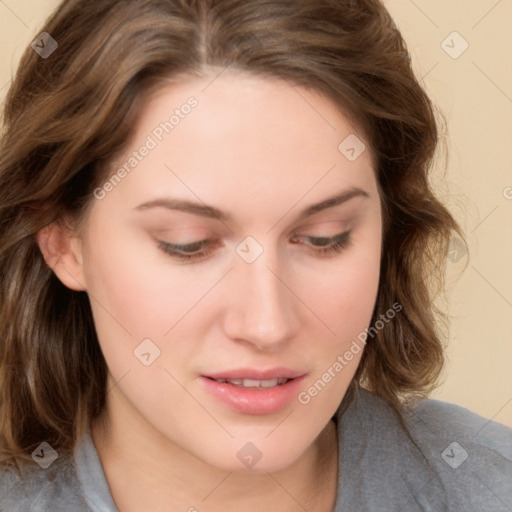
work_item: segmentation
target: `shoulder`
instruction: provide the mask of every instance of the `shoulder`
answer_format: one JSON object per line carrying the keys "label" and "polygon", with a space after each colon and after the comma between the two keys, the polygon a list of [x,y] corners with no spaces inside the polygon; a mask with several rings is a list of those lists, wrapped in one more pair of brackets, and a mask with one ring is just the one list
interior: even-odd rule
{"label": "shoulder", "polygon": [[72,457],[62,457],[53,462],[49,467],[44,468],[34,462],[27,462],[21,471],[10,467],[0,466],[0,511],[19,512],[45,512],[49,510],[60,512],[73,510],[74,512],[89,511],[77,480]]}
{"label": "shoulder", "polygon": [[[357,419],[364,425],[366,449],[370,446],[378,453],[384,452],[387,466],[394,465],[401,469],[401,477],[417,502],[432,499],[440,510],[480,510],[495,511],[512,509],[512,429],[483,417],[461,406],[433,399],[421,399],[409,406],[402,406],[396,410],[384,400],[359,387],[354,405]],[[404,430],[399,418],[403,418]]]}
{"label": "shoulder", "polygon": [[[486,418],[458,405],[432,399],[421,399],[409,408],[404,408],[403,415],[412,431],[417,432],[420,436],[430,434],[425,437],[436,439],[440,442],[465,443],[471,453],[494,453],[496,457],[512,463],[512,429],[502,424]],[[457,465],[454,461],[451,465]],[[472,454],[468,453],[468,458]]]}
{"label": "shoulder", "polygon": [[405,410],[403,414],[412,435],[417,442],[419,448],[435,469],[440,477],[451,500],[467,504],[482,510],[512,510],[512,429],[481,416],[461,406],[432,399],[422,399],[410,408]]}

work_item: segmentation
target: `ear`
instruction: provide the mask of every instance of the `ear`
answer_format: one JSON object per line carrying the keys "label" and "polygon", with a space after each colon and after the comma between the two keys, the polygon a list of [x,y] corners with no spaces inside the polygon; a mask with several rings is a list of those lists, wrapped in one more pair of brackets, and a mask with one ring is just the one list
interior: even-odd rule
{"label": "ear", "polygon": [[82,246],[80,238],[69,229],[65,227],[59,220],[39,230],[36,236],[39,247],[46,262],[63,284],[70,289],[77,291],[86,291],[86,283],[83,265]]}

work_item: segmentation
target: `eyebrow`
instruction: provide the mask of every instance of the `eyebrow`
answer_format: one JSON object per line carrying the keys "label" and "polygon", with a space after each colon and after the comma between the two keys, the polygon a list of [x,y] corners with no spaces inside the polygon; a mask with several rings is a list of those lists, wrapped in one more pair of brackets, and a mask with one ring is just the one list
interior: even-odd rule
{"label": "eyebrow", "polygon": [[[215,207],[202,203],[179,199],[165,197],[155,199],[137,206],[133,210],[147,210],[153,208],[161,207],[166,209],[180,211],[224,222],[231,221],[232,219],[231,215]],[[302,220],[319,212],[339,205],[344,203],[355,197],[360,197],[369,198],[369,194],[363,189],[357,187],[353,187],[309,206],[302,210],[298,216],[298,221]]]}

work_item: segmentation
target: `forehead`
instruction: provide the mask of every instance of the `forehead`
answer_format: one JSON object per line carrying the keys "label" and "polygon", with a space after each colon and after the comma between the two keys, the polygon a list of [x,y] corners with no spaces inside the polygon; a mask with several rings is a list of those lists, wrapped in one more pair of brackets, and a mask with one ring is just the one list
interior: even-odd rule
{"label": "forehead", "polygon": [[139,148],[150,147],[138,161],[129,175],[117,189],[131,204],[142,197],[148,201],[158,195],[182,193],[189,198],[220,201],[240,199],[240,206],[256,197],[276,198],[287,203],[308,193],[312,201],[351,186],[375,189],[372,156],[363,134],[329,99],[314,90],[302,88],[281,80],[225,71],[205,78],[188,77],[165,84],[147,99],[135,126],[130,146],[114,163],[112,172],[124,166]]}
{"label": "forehead", "polygon": [[[179,111],[193,97],[199,108],[186,109],[185,116],[192,110],[194,131],[199,139],[212,140],[222,138],[228,143],[240,132],[247,133],[254,127],[252,135],[254,142],[263,142],[279,131],[279,142],[299,140],[308,147],[308,140],[313,144],[324,138],[325,145],[332,144],[336,146],[341,134],[357,134],[363,140],[363,135],[356,123],[350,120],[342,108],[318,91],[272,77],[263,77],[238,71],[220,70],[201,78],[183,75],[161,86],[147,98],[136,128],[140,137],[159,125],[171,119],[176,112],[173,122],[175,129],[182,122],[183,116]],[[174,131],[173,135],[178,134],[182,129]]]}

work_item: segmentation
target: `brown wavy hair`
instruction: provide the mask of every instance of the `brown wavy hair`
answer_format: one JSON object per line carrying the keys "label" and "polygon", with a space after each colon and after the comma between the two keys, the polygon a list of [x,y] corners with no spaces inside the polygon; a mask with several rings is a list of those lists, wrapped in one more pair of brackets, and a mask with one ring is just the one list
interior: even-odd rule
{"label": "brown wavy hair", "polygon": [[372,325],[397,301],[403,310],[374,335],[370,336],[351,388],[357,382],[397,407],[408,396],[426,396],[438,380],[444,361],[444,344],[440,328],[444,317],[432,301],[443,285],[447,245],[453,234],[464,240],[460,227],[430,189],[429,173],[440,138],[436,110],[413,73],[405,42],[385,7],[377,0],[65,0],[41,28],[58,42],[58,48],[45,59],[29,47],[23,55],[4,106],[0,161],[0,455],[3,464],[19,465],[42,440],[49,442],[60,454],[71,453],[85,423],[97,417],[105,406],[107,367],[99,346],[87,293],[66,288],[46,264],[35,237],[42,228],[54,222],[81,221],[96,187],[104,182],[112,157],[126,145],[148,93],[170,78],[191,75],[208,76],[228,67],[314,89],[330,99],[361,128],[373,153],[383,208],[383,242],[381,276]]}

